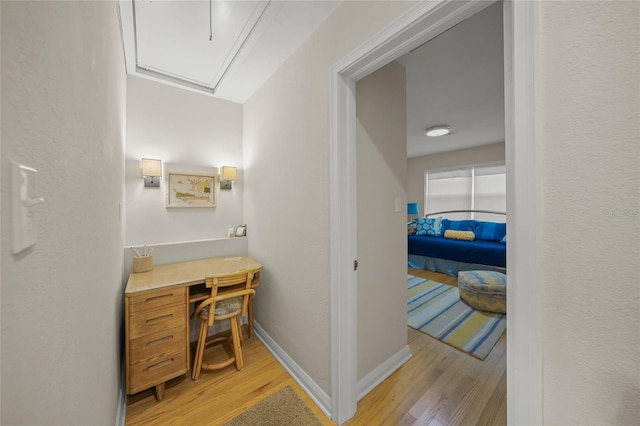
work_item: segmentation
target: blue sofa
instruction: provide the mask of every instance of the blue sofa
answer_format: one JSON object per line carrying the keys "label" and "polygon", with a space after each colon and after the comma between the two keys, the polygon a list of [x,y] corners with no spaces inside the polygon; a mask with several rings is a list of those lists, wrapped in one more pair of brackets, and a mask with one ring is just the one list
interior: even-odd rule
{"label": "blue sofa", "polygon": [[417,234],[408,236],[408,243],[409,265],[415,268],[432,270],[456,276],[460,270],[493,270],[505,272],[506,264],[506,224],[502,223],[471,220],[451,220],[444,218],[418,218],[416,222]]}

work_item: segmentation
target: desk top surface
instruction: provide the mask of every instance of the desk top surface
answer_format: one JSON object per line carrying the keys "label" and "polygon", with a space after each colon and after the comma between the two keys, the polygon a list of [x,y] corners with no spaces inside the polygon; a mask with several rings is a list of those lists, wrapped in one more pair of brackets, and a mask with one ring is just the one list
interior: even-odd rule
{"label": "desk top surface", "polygon": [[153,270],[140,273],[131,273],[129,277],[124,294],[128,294],[177,285],[191,285],[205,282],[205,276],[222,276],[245,270],[259,271],[262,267],[260,263],[247,256],[225,256],[198,260],[161,265],[155,266]]}

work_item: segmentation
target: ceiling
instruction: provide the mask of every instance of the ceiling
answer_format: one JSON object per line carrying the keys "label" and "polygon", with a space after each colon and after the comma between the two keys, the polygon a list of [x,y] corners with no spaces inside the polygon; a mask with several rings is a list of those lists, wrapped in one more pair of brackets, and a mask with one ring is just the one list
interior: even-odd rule
{"label": "ceiling", "polygon": [[[498,1],[397,60],[405,66],[407,85],[407,154],[409,158],[484,145],[504,141],[504,103],[502,3]],[[452,135],[437,137],[427,137],[425,132],[428,127],[442,124],[451,126]]]}
{"label": "ceiling", "polygon": [[[190,1],[186,0],[120,0],[119,4],[126,61],[128,73],[243,104],[342,2],[331,0]],[[407,94],[407,153],[409,158],[500,142],[504,141],[504,102],[502,4],[497,2],[398,59],[406,68]],[[440,124],[450,125],[454,134],[437,138],[426,137],[425,128]]]}
{"label": "ceiling", "polygon": [[342,1],[330,0],[286,1],[278,0],[236,1],[204,0],[120,0],[119,5],[127,68],[128,73],[240,103],[244,103],[334,10]]}

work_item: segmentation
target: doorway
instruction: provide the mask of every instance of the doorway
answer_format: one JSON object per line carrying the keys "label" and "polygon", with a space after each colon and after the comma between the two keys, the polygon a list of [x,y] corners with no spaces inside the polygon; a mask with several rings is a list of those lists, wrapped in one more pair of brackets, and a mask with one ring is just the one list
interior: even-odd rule
{"label": "doorway", "polygon": [[[508,246],[508,329],[510,333],[507,364],[508,423],[542,423],[542,379],[540,287],[540,243],[538,238],[541,221],[540,209],[541,193],[536,165],[541,150],[536,142],[537,54],[538,5],[534,2],[520,2],[504,1],[505,30],[506,132],[507,192],[509,218],[508,232],[511,236]],[[331,308],[331,381],[332,417],[340,425],[356,412],[357,395],[356,369],[357,365],[356,275],[353,271],[357,268],[355,198],[355,82],[488,6],[489,2],[459,1],[443,1],[418,4],[386,29],[340,60],[331,68],[331,116],[330,174],[331,200],[330,214]]]}

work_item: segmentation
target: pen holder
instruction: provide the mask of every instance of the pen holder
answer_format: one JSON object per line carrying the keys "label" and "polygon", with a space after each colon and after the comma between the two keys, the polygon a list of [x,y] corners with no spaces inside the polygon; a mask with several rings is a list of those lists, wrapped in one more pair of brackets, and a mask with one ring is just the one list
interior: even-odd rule
{"label": "pen holder", "polygon": [[153,255],[147,255],[145,256],[135,256],[133,259],[133,273],[144,272],[149,271],[153,269]]}

